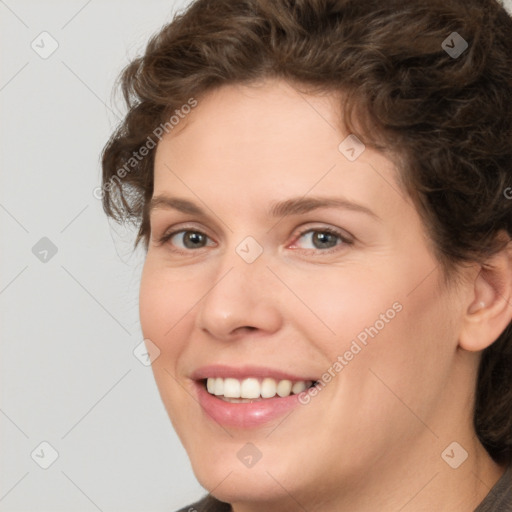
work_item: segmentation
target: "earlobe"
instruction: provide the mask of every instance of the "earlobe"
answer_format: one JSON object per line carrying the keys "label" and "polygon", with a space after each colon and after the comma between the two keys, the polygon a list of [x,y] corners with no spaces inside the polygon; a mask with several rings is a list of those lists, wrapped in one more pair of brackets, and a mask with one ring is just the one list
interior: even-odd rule
{"label": "earlobe", "polygon": [[474,279],[471,290],[471,301],[464,315],[462,328],[459,337],[459,346],[463,349],[469,351],[481,351],[491,345],[502,333],[512,320],[512,258],[510,252],[507,247],[489,259],[481,268],[478,274]]}

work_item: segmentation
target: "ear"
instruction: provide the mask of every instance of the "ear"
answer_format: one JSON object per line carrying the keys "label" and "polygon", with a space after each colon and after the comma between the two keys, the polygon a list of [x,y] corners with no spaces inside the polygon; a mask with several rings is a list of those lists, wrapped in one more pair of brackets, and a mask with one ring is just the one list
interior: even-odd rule
{"label": "ear", "polygon": [[480,351],[491,345],[500,335],[512,320],[512,242],[509,242],[502,250],[491,257],[484,264],[480,265],[480,270],[471,283],[470,298],[463,320],[463,324],[459,337],[459,346],[468,351]]}

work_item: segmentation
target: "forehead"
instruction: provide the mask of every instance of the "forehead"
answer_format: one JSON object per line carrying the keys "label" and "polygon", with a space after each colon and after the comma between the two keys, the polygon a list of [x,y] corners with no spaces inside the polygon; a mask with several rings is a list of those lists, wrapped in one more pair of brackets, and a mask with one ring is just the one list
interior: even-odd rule
{"label": "forehead", "polygon": [[341,130],[340,98],[334,94],[312,95],[306,94],[281,81],[268,81],[254,86],[230,85],[215,89],[198,100],[198,105],[181,121],[179,126],[163,137],[158,146],[155,159],[155,184],[154,195],[164,192],[177,191],[190,197],[193,193],[210,195],[213,190],[218,196],[235,202],[241,198],[264,201],[284,199],[288,195],[304,195],[310,193],[342,193],[349,198],[356,197],[374,202],[378,195],[382,203],[396,201],[396,195],[401,193],[395,179],[396,172],[393,164],[381,154],[367,148],[353,161],[342,150],[349,135]]}
{"label": "forehead", "polygon": [[[277,80],[268,80],[257,85],[226,85],[210,91],[198,100],[198,105],[181,121],[179,125],[163,138],[157,149],[157,156],[164,145],[178,148],[188,147],[191,143],[197,148],[212,151],[225,160],[230,154],[243,152],[247,155],[258,155],[259,159],[266,157],[273,160],[292,151],[307,151],[309,147],[317,153],[335,150],[329,140],[339,141],[341,134],[338,127],[340,117],[334,95],[312,96],[300,92],[285,82]],[[187,152],[187,158],[204,156],[200,151]],[[302,144],[307,139],[311,140],[311,144]],[[320,141],[326,142],[319,146]]]}

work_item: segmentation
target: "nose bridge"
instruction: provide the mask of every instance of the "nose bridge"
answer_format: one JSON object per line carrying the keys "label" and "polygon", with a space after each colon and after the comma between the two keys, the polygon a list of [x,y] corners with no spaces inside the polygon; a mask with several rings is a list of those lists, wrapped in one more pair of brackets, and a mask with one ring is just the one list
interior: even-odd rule
{"label": "nose bridge", "polygon": [[[216,294],[226,291],[231,296],[236,298],[238,294],[242,295],[248,302],[256,302],[258,291],[263,291],[262,287],[269,278],[269,272],[267,267],[268,261],[268,253],[265,253],[263,246],[253,236],[245,236],[241,241],[235,244],[234,242],[230,243],[225,252],[219,257],[218,264],[215,271],[215,277],[212,290]],[[251,289],[258,283],[260,284],[259,289]],[[236,241],[236,235],[232,238]]]}
{"label": "nose bridge", "polygon": [[280,315],[277,298],[272,292],[271,281],[272,276],[267,267],[267,262],[262,250],[256,247],[253,240],[244,240],[234,249],[230,250],[219,259],[219,263],[215,269],[210,287],[199,304],[196,319],[197,326],[215,336],[221,338],[227,337],[240,327],[249,327],[266,331],[273,331],[279,328],[280,322]]}

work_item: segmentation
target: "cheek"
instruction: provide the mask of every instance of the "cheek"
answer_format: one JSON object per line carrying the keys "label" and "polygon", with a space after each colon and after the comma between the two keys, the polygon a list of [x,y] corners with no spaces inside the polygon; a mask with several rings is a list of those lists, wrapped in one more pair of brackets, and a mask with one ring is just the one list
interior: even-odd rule
{"label": "cheek", "polygon": [[373,333],[377,330],[379,335],[387,330],[403,309],[402,304],[405,294],[401,291],[401,282],[393,282],[384,269],[349,269],[344,267],[332,268],[326,266],[307,272],[299,271],[295,272],[283,270],[284,280],[299,300],[291,297],[287,304],[287,312],[295,325],[300,325],[308,339],[315,343],[319,349],[333,360],[350,347],[352,340],[359,339],[363,344],[370,339],[369,331]]}
{"label": "cheek", "polygon": [[178,382],[180,378],[178,364],[179,360],[187,345],[188,333],[190,329],[188,316],[198,296],[187,282],[180,281],[176,270],[172,271],[163,267],[149,256],[145,262],[142,274],[139,293],[139,312],[142,331],[145,339],[149,339],[160,349],[160,355],[152,363],[152,369],[159,392],[172,424],[180,437],[182,436],[180,417],[178,412],[186,408],[189,399],[189,395]]}
{"label": "cheek", "polygon": [[158,347],[164,352],[178,347],[181,338],[176,336],[176,332],[183,328],[187,321],[187,316],[200,296],[200,292],[197,288],[197,279],[182,280],[177,269],[171,270],[163,268],[158,262],[154,262],[151,258],[147,257],[142,274],[139,295],[139,312],[141,325],[144,336],[164,345]]}
{"label": "cheek", "polygon": [[152,362],[152,369],[157,386],[172,422],[175,426],[175,412],[186,401],[187,395],[181,386],[177,384],[177,380],[182,378],[179,364],[187,348],[193,324],[194,307],[201,295],[201,290],[197,290],[199,279],[185,280],[178,270],[165,268],[157,262],[147,257],[142,274],[139,295],[139,311],[141,328],[144,338],[152,341],[160,351],[160,355]]}
{"label": "cheek", "polygon": [[142,275],[139,293],[139,311],[141,326],[143,332],[144,338],[148,338],[155,342],[162,350],[161,342],[166,332],[172,325],[175,310],[172,301],[172,295],[157,274],[146,261]]}
{"label": "cheek", "polygon": [[452,356],[456,346],[456,327],[450,319],[455,315],[448,295],[441,290],[437,281],[438,273],[429,274],[434,265],[429,258],[424,261],[404,260],[399,262],[357,270],[318,268],[314,281],[299,274],[287,273],[287,282],[304,304],[296,302],[294,311],[290,306],[289,313],[301,327],[304,334],[324,356],[326,379],[338,382],[335,386],[341,402],[375,404],[377,410],[383,410],[383,402],[392,407],[400,404],[393,392],[409,403],[422,401],[427,410],[434,402],[448,376]]}

